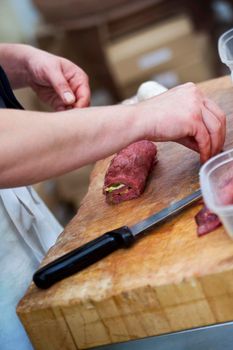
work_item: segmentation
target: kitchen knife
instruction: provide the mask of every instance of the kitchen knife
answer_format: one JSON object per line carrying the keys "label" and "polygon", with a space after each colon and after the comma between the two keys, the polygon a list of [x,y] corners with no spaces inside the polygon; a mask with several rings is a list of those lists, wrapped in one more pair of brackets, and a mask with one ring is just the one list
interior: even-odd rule
{"label": "kitchen knife", "polygon": [[170,206],[132,226],[125,226],[112,230],[64,255],[36,271],[33,277],[33,280],[37,287],[45,289],[48,288],[58,281],[82,270],[120,248],[127,248],[131,246],[141,234],[143,234],[148,231],[156,225],[161,223],[170,217],[178,213],[198,200],[202,197],[201,190],[197,190],[197,191],[178,201],[170,205]]}

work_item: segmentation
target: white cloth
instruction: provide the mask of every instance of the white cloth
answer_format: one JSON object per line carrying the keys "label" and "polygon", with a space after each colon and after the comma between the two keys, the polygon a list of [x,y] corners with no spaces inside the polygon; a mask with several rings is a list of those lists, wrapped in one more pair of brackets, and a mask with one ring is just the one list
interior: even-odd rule
{"label": "white cloth", "polygon": [[0,350],[31,350],[33,348],[21,323],[16,313],[16,308],[17,304],[24,294],[32,279],[32,276],[47,251],[55,242],[58,236],[62,232],[62,228],[34,190],[30,187],[21,187],[19,188],[0,190]]}

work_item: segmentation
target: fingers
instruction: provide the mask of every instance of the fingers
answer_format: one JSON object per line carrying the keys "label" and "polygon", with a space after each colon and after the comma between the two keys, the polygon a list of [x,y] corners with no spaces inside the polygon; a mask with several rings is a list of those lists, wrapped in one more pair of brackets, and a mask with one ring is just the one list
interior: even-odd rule
{"label": "fingers", "polygon": [[[224,114],[222,110],[217,106],[215,102],[204,96],[202,92],[198,89],[197,89],[193,83],[187,83],[185,86],[195,90],[193,90],[196,101],[195,103],[199,104],[199,108],[200,118],[197,118],[198,122],[198,128],[196,136],[196,142],[199,148],[201,160],[203,162],[220,152],[222,149],[225,138],[226,128],[226,119]],[[192,142],[190,142],[190,138],[186,138],[185,141],[187,147],[192,148],[197,146]]]}
{"label": "fingers", "polygon": [[[75,75],[74,79],[73,77],[74,82],[67,82],[67,81],[61,72],[56,72],[58,73],[51,78],[51,84],[59,97],[64,106],[63,110],[72,107],[77,107],[79,108],[88,107],[90,103],[90,90],[88,82],[88,78],[84,74],[79,76]],[[62,110],[62,107],[59,107],[59,110]]]}
{"label": "fingers", "polygon": [[198,145],[200,156],[201,163],[203,163],[210,158],[212,154],[211,149],[211,144],[212,146],[210,135],[204,123],[202,122],[200,122],[197,128],[197,133],[196,131],[195,139]]}
{"label": "fingers", "polygon": [[219,121],[221,125],[221,132],[222,138],[221,141],[223,146],[225,140],[226,134],[226,116],[224,112],[221,109],[215,102],[208,98],[205,98],[204,100],[204,104],[207,109],[214,114],[216,118],[218,118]]}
{"label": "fingers", "polygon": [[[196,140],[199,147],[202,162],[206,161],[210,157],[215,155],[221,151],[225,140],[226,130],[226,117],[224,113],[216,103],[210,99],[204,96],[200,90],[195,88],[196,101],[199,101],[200,105],[201,119],[202,123],[200,123],[198,132],[196,135]],[[186,139],[186,143],[190,148],[194,145],[189,142],[191,141]],[[189,83],[185,85],[191,87],[189,88],[194,88],[195,85],[193,83]]]}
{"label": "fingers", "polygon": [[76,97],[76,100],[73,106],[79,108],[88,107],[90,103],[90,98],[91,94],[89,84],[89,80],[87,75],[84,71],[79,68],[74,70],[76,71],[75,72],[72,77],[69,81],[71,87]]}
{"label": "fingers", "polygon": [[83,84],[78,88],[77,95],[77,100],[74,105],[74,107],[82,108],[84,107],[88,107],[90,104],[90,94],[91,96],[89,85],[87,84]]}
{"label": "fingers", "polygon": [[220,152],[222,148],[223,140],[224,142],[222,135],[222,127],[221,123],[217,117],[211,112],[206,108],[203,105],[202,110],[202,117],[210,138],[211,146],[211,156],[212,156]]}
{"label": "fingers", "polygon": [[81,69],[76,72],[72,78],[68,83],[65,78],[62,74],[58,74],[54,80],[53,79],[54,84],[54,88],[58,95],[66,106],[66,110],[70,106],[79,108],[88,107],[90,103],[90,98],[91,94],[87,76]]}
{"label": "fingers", "polygon": [[203,99],[202,114],[203,121],[208,131],[210,137],[211,145],[211,156],[213,156],[220,152],[222,149],[224,144],[226,132],[226,117],[223,111],[218,107],[216,103],[208,98],[204,97],[206,98]]}
{"label": "fingers", "polygon": [[[159,137],[165,135],[166,140],[175,140],[193,150],[200,152],[201,163],[205,161],[222,150],[226,132],[226,118],[224,112],[212,101],[203,95],[203,94],[194,83],[187,83],[172,89],[162,97],[157,97],[157,101],[160,98],[160,104],[168,109],[169,113],[165,114],[167,118],[161,119],[158,129],[160,132]],[[171,102],[169,105],[167,101]]]}
{"label": "fingers", "polygon": [[76,99],[76,98],[67,81],[62,73],[62,71],[58,69],[57,69],[55,74],[49,75],[50,82],[52,86],[61,100],[64,104],[65,105],[70,105],[75,103]]}
{"label": "fingers", "polygon": [[220,109],[214,102],[210,100],[205,98],[201,104],[201,111],[202,117],[197,126],[195,138],[198,145],[202,164],[204,162],[221,151],[224,143],[226,130],[226,122],[224,113]]}

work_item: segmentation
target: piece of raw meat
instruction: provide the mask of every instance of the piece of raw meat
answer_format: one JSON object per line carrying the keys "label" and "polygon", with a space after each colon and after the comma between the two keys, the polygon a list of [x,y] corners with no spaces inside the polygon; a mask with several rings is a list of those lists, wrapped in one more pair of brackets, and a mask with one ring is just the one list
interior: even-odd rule
{"label": "piece of raw meat", "polygon": [[132,144],[122,150],[113,158],[107,171],[105,177],[103,191],[106,197],[106,201],[110,204],[115,204],[136,198],[140,196],[144,190],[148,176],[152,169],[156,161],[157,147],[152,141],[142,140]]}
{"label": "piece of raw meat", "polygon": [[195,219],[195,220],[197,224],[197,232],[198,236],[201,236],[210,232],[214,230],[218,227],[222,225],[217,215],[212,212],[204,205],[202,209],[196,214]]}
{"label": "piece of raw meat", "polygon": [[[197,232],[198,236],[201,236],[214,230],[221,225],[221,222],[217,215],[212,212],[205,206],[197,213],[196,217],[195,215],[195,220],[197,224]],[[216,187],[216,191],[218,200],[218,204],[223,205],[232,205],[233,203],[233,178],[227,174],[226,174],[225,178],[221,179],[221,180]]]}

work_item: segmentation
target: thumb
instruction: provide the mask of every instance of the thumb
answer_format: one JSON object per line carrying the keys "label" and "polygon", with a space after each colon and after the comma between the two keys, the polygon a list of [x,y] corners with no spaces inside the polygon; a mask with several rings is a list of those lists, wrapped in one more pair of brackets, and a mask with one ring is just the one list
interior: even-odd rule
{"label": "thumb", "polygon": [[65,105],[70,105],[74,103],[76,99],[75,100],[75,96],[66,80],[62,74],[61,72],[55,72],[57,73],[51,76],[53,77],[50,77],[50,82],[52,86]]}

